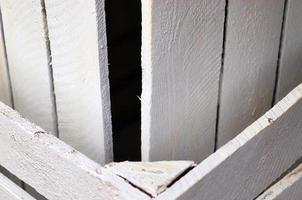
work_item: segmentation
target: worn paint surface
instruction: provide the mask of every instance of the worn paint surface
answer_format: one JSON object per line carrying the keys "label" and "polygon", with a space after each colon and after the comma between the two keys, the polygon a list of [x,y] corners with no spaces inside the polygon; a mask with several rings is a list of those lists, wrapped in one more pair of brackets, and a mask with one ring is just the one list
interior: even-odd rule
{"label": "worn paint surface", "polygon": [[122,177],[137,187],[154,197],[166,190],[169,185],[183,173],[190,168],[194,166],[194,162],[190,161],[169,161],[147,162],[130,162],[126,162],[116,163],[111,163],[105,166],[108,169],[114,173]]}
{"label": "worn paint surface", "polygon": [[202,162],[163,193],[159,195],[157,199],[166,200],[172,199],[197,200],[201,199],[216,200],[254,199],[266,188],[302,157],[302,136],[301,132],[302,128],[302,84],[301,84],[296,88],[269,111],[236,137]]}
{"label": "worn paint surface", "polygon": [[21,179],[30,185],[49,200],[66,199],[83,199],[87,200],[102,199],[150,199],[147,195],[133,187],[121,178],[111,173],[70,146],[66,144],[37,126],[29,122],[4,104],[0,103],[0,164]]}

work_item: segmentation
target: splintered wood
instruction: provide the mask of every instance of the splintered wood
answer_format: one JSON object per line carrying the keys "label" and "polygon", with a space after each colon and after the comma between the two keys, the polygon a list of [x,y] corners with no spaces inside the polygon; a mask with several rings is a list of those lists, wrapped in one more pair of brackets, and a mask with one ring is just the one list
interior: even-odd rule
{"label": "splintered wood", "polygon": [[137,187],[154,197],[161,193],[176,179],[183,173],[187,170],[194,166],[194,162],[190,161],[160,161],[156,162],[131,162],[111,163],[105,166],[108,169],[114,173],[122,177]]}

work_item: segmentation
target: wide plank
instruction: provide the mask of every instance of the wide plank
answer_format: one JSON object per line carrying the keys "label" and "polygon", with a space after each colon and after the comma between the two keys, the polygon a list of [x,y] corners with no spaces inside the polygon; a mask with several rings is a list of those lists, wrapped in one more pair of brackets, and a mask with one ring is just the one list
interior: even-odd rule
{"label": "wide plank", "polygon": [[201,0],[142,0],[142,70],[143,75],[142,86],[142,106],[141,110],[142,116],[142,160],[192,160],[199,162],[214,151],[216,112],[217,106],[219,78],[221,62],[225,1]]}
{"label": "wide plank", "polygon": [[276,71],[283,14],[284,0],[255,0],[251,1],[241,0],[228,0],[228,8],[223,66],[223,73],[221,81],[221,86],[219,120],[217,135],[217,147],[220,147],[233,138],[270,108],[272,103],[275,84]]}
{"label": "wide plank", "polygon": [[282,40],[279,70],[279,77],[276,94],[276,102],[283,98],[285,95],[300,83],[302,82],[302,30],[302,2],[299,0],[288,0],[285,18],[284,25],[283,40]]}
{"label": "wide plank", "polygon": [[105,18],[104,7],[104,0],[46,0],[45,3],[48,26],[54,84],[57,106],[59,137],[64,141],[96,161],[103,164],[112,161],[112,140],[111,121],[107,55]]}
{"label": "wide plank", "polygon": [[44,19],[43,16],[41,2],[39,1],[7,0],[0,0],[6,48],[12,86],[15,109],[19,111],[23,115],[48,131],[57,136],[57,129],[54,99],[49,62],[49,53],[47,50],[47,45]]}
{"label": "wide plank", "polygon": [[111,173],[73,148],[37,126],[29,122],[7,106],[1,103],[0,104],[0,164],[32,187],[49,200],[66,199],[83,199],[87,200],[102,199],[148,199],[151,198],[144,193],[133,187],[124,180]]}
{"label": "wide plank", "polygon": [[269,111],[232,140],[218,150],[210,156],[158,197],[158,199],[166,200],[173,199],[186,199],[195,200],[199,199],[216,200],[254,199],[288,169],[302,157],[302,136],[301,132],[302,128],[302,84],[301,84],[290,93]]}

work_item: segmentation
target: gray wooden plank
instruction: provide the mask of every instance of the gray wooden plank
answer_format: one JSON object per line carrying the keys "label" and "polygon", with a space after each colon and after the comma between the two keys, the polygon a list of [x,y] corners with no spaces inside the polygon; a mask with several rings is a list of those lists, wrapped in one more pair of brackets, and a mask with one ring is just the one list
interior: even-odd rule
{"label": "gray wooden plank", "polygon": [[162,200],[177,199],[188,199],[193,200],[198,199],[217,200],[254,199],[288,169],[302,157],[302,136],[301,132],[302,128],[302,84],[301,84],[290,93],[269,111],[246,129],[240,134],[202,162],[163,193],[157,198]]}
{"label": "gray wooden plank", "polygon": [[276,102],[281,99],[291,90],[295,87],[302,82],[302,30],[302,2],[299,0],[288,0],[287,8],[286,12],[285,21],[281,51],[280,63],[279,70],[279,77],[276,96]]}
{"label": "gray wooden plank", "polygon": [[260,196],[255,200],[301,200],[302,196],[302,164],[300,164],[300,165],[290,172],[283,178],[268,189]]}
{"label": "gray wooden plank", "polygon": [[142,66],[143,70],[142,97],[142,160],[192,160],[199,162],[213,152],[214,146],[216,114],[222,47],[225,1],[214,0],[163,0],[159,1],[149,0],[142,0]]}
{"label": "gray wooden plank", "polygon": [[240,0],[229,0],[225,44],[225,53],[221,88],[219,120],[217,142],[217,147],[221,146],[233,138],[270,108],[272,103],[274,89],[280,37],[281,31],[284,3],[284,0],[256,0],[252,1]]}
{"label": "gray wooden plank", "polygon": [[11,91],[9,77],[7,62],[6,57],[6,52],[4,40],[2,25],[2,17],[0,13],[1,20],[0,21],[0,101],[10,106],[12,106]]}
{"label": "gray wooden plank", "polygon": [[45,0],[48,27],[52,62],[54,85],[57,105],[58,125],[61,139],[71,145],[91,158],[103,164],[112,161],[112,137],[111,124],[110,101],[108,76],[105,17],[104,8],[104,0]]}
{"label": "gray wooden plank", "polygon": [[65,199],[83,199],[87,200],[102,199],[151,199],[146,194],[133,187],[123,179],[111,173],[73,148],[47,132],[23,118],[13,110],[0,102],[0,164],[31,186],[41,194],[50,200]]}

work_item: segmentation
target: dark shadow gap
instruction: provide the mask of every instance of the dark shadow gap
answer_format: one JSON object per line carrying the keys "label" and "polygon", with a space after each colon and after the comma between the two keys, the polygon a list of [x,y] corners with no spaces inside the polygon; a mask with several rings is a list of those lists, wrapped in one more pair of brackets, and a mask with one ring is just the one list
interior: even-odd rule
{"label": "dark shadow gap", "polygon": [[215,135],[214,152],[217,150],[218,146],[218,139],[219,123],[221,99],[221,92],[223,77],[224,66],[225,50],[226,39],[227,29],[228,11],[229,0],[225,0],[225,15],[224,19],[223,36],[222,50],[221,59],[221,65],[219,78],[218,97],[217,103],[216,118]]}
{"label": "dark shadow gap", "polygon": [[140,0],[118,1],[120,0],[106,0],[105,2],[107,37],[109,68],[110,93],[111,101],[112,126],[113,134],[113,141],[114,161],[122,161],[126,160],[137,161],[141,160],[141,155],[140,112],[140,106],[141,108],[139,97],[141,93],[141,9],[141,5]]}
{"label": "dark shadow gap", "polygon": [[288,0],[285,0],[284,3],[282,22],[281,29],[280,39],[279,46],[278,56],[276,69],[275,78],[275,83],[273,92],[273,96],[271,106],[272,107],[278,102],[276,102],[278,86],[279,78],[279,70],[280,66],[281,58],[283,43],[285,24],[286,20]]}

